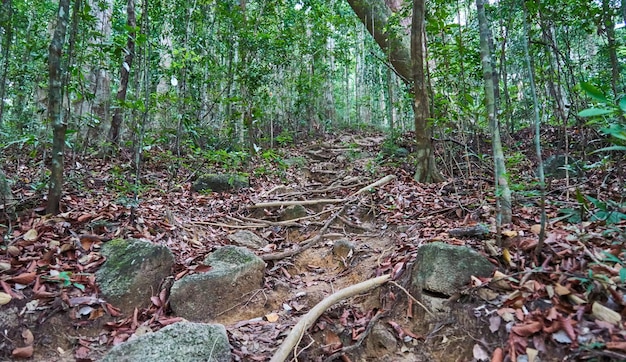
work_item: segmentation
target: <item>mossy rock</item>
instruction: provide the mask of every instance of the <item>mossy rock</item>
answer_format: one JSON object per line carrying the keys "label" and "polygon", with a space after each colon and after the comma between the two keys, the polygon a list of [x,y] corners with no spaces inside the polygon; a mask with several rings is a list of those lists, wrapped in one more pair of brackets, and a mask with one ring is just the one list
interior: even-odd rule
{"label": "mossy rock", "polygon": [[189,361],[230,362],[232,357],[226,331],[223,325],[215,324],[204,324],[188,322],[180,322],[165,327],[157,332],[145,334],[114,347],[107,354],[101,362],[129,362],[140,361],[163,362],[185,362]]}
{"label": "mossy rock", "polygon": [[488,259],[472,249],[468,247],[451,245],[440,242],[434,242],[422,246],[418,250],[412,273],[412,283],[417,292],[418,296],[424,291],[442,294],[445,296],[452,296],[469,283],[472,275],[479,277],[488,277],[493,274],[495,267]]}
{"label": "mossy rock", "polygon": [[114,239],[104,244],[101,251],[102,255],[106,257],[106,261],[96,273],[96,281],[104,297],[115,306],[119,308],[125,313],[131,313],[136,308],[148,307],[151,303],[150,298],[154,293],[158,293],[159,287],[163,280],[170,275],[174,260],[173,254],[167,247],[153,244],[149,242],[133,239],[128,240],[122,239]]}
{"label": "mossy rock", "polygon": [[199,177],[192,185],[192,190],[196,192],[204,192],[208,191],[219,192],[229,191],[249,187],[249,178],[245,176],[236,174],[206,174]]}
{"label": "mossy rock", "polygon": [[184,276],[173,284],[170,295],[170,305],[175,314],[188,320],[205,322],[216,321],[218,317],[227,318],[229,313],[241,313],[236,309],[231,308],[240,303],[245,295],[262,287],[265,264],[258,256],[244,248],[232,246],[224,246],[211,253],[204,261],[205,265],[209,265],[213,268],[206,272]]}

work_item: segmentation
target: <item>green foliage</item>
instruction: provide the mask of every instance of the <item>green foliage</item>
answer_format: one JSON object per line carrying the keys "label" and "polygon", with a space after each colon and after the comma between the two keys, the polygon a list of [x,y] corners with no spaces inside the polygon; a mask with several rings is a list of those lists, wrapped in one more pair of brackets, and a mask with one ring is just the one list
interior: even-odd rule
{"label": "green foliage", "polygon": [[72,281],[72,273],[67,271],[62,271],[60,272],[56,270],[50,270],[50,276],[44,276],[42,277],[44,280],[58,283],[64,288],[72,286],[82,291],[86,290],[84,285],[80,283]]}
{"label": "green foliage", "polygon": [[288,130],[284,130],[276,137],[276,141],[279,145],[284,146],[294,143],[293,142],[292,132],[286,131]]}
{"label": "green foliage", "polygon": [[609,225],[617,224],[626,219],[626,203],[620,203],[610,200],[600,200],[588,195],[583,195],[578,188],[575,195],[578,202],[578,208],[563,208],[559,209],[560,216],[552,221],[565,220],[571,223],[579,223],[586,220],[598,222],[603,222]]}
{"label": "green foliage", "polygon": [[599,126],[601,132],[609,137],[609,140],[614,146],[605,147],[593,152],[618,151],[626,152],[626,96],[622,96],[617,102],[610,99],[599,89],[590,83],[585,82],[581,82],[580,86],[592,99],[598,103],[596,106],[585,109],[579,112],[578,116],[591,119],[586,125],[595,126]]}

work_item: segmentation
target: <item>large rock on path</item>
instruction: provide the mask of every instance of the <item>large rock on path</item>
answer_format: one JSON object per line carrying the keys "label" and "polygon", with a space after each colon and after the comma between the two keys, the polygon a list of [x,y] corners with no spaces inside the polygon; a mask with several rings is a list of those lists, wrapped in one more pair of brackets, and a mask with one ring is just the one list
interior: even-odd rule
{"label": "large rock on path", "polygon": [[226,331],[223,325],[215,324],[204,324],[188,322],[180,322],[165,327],[157,332],[145,334],[114,347],[107,354],[101,362],[134,362],[139,361],[162,362],[193,362],[197,361],[222,362],[230,362],[232,357]]}
{"label": "large rock on path", "polygon": [[238,313],[235,307],[245,301],[246,295],[262,287],[265,266],[265,262],[253,253],[244,248],[232,246],[224,246],[209,254],[203,263],[213,268],[205,273],[194,274],[185,276],[174,283],[170,293],[170,306],[176,315],[194,321],[213,321],[217,317],[227,312]]}
{"label": "large rock on path", "polygon": [[104,244],[101,251],[107,260],[96,273],[96,281],[105,299],[120,309],[126,314],[132,313],[135,308],[150,307],[150,299],[153,294],[158,294],[160,285],[164,279],[170,275],[174,260],[173,254],[167,247],[139,240],[114,239]]}

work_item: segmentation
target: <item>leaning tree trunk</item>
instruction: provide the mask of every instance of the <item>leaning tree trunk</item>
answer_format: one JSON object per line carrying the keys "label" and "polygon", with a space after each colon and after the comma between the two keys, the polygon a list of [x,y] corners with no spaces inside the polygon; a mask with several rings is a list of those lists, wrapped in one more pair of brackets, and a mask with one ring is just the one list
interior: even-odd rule
{"label": "leaning tree trunk", "polygon": [[49,47],[49,79],[48,102],[48,118],[53,127],[53,138],[51,168],[51,172],[48,197],[48,202],[46,212],[52,214],[58,214],[63,182],[64,156],[65,134],[66,134],[67,124],[63,117],[61,108],[62,104],[62,74],[61,59],[62,51],[65,40],[69,16],[69,0],[60,0],[58,14],[57,22],[53,37]]}
{"label": "leaning tree trunk", "polygon": [[494,163],[496,190],[496,197],[499,208],[498,215],[499,223],[510,223],[512,218],[511,203],[511,192],[508,183],[504,158],[500,136],[499,123],[496,113],[494,83],[491,57],[489,47],[489,42],[490,34],[485,14],[483,0],[476,0],[480,32],[480,49],[483,72],[485,95],[485,102],[489,124],[492,134],[492,143]]}
{"label": "leaning tree trunk", "polygon": [[424,38],[425,4],[425,0],[413,0],[413,15],[411,29],[411,47],[414,88],[414,100],[413,104],[416,139],[416,149],[417,155],[416,172],[414,176],[415,180],[419,182],[437,182],[442,181],[442,176],[437,172],[433,151],[431,137],[432,132],[429,123],[430,114],[426,79],[424,69],[424,49],[425,45]]}
{"label": "leaning tree trunk", "polygon": [[127,23],[129,30],[126,49],[125,48],[126,54],[121,68],[120,83],[116,97],[117,104],[114,111],[109,132],[109,141],[115,145],[119,145],[119,138],[124,110],[123,104],[124,104],[126,97],[129,80],[130,71],[135,54],[136,20],[134,0],[128,0],[127,7]]}
{"label": "leaning tree trunk", "polygon": [[421,13],[414,16],[411,25],[411,36],[408,35],[404,27],[390,26],[389,21],[393,11],[386,5],[385,0],[348,0],[349,4],[373,37],[379,46],[388,56],[396,74],[407,84],[414,83],[414,102],[413,106],[415,113],[416,148],[418,153],[415,178],[419,182],[436,182],[442,180],[435,164],[431,138],[431,130],[428,124],[429,111],[428,98],[424,70],[424,28],[425,8],[424,0],[414,1],[414,12]]}

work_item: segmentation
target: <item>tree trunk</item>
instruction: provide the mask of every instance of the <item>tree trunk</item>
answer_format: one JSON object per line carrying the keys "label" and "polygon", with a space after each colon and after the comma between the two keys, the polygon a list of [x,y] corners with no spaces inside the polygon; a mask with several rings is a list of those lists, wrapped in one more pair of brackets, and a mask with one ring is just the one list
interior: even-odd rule
{"label": "tree trunk", "polygon": [[2,11],[0,11],[0,19],[7,25],[4,29],[5,37],[2,50],[2,54],[4,61],[2,65],[2,75],[0,81],[0,128],[2,128],[4,111],[4,99],[9,65],[10,51],[12,40],[13,32],[12,9],[13,9],[12,0],[3,0]]}
{"label": "tree trunk", "polygon": [[616,48],[615,33],[613,17],[613,11],[609,0],[603,0],[602,3],[604,22],[604,29],[606,34],[611,70],[611,85],[614,97],[617,99],[621,87],[618,88],[618,84],[621,84],[620,77],[620,69],[616,52]]}
{"label": "tree trunk", "polygon": [[51,172],[49,188],[48,201],[46,212],[50,214],[58,214],[63,182],[64,157],[65,135],[68,123],[63,119],[62,108],[62,78],[63,70],[61,64],[61,57],[66,35],[69,16],[69,0],[60,0],[58,14],[57,22],[53,37],[49,47],[49,79],[48,102],[48,118],[53,127],[53,142],[52,151]]}
{"label": "tree trunk", "polygon": [[392,12],[383,0],[348,0],[349,4],[373,37],[385,54],[388,54],[392,65],[397,74],[409,85],[413,79],[409,36],[401,31],[406,29],[394,29],[388,26],[388,22]]}
{"label": "tree trunk", "polygon": [[120,84],[116,97],[117,104],[114,111],[109,132],[109,141],[115,145],[119,145],[119,139],[120,131],[124,109],[124,104],[126,97],[129,80],[130,71],[135,54],[136,20],[134,0],[128,0],[127,7],[127,23],[129,30],[125,57],[121,67]]}
{"label": "tree trunk", "polygon": [[389,26],[389,19],[393,11],[386,5],[384,0],[348,0],[349,4],[361,20],[382,50],[387,54],[395,71],[407,85],[413,82],[414,100],[413,106],[416,137],[417,161],[415,179],[421,182],[437,182],[443,179],[436,167],[431,138],[431,128],[428,122],[430,115],[426,81],[424,69],[424,53],[425,43],[424,38],[425,0],[414,0],[413,5],[414,14],[411,24],[411,33],[409,37],[405,28]]}
{"label": "tree trunk", "polygon": [[489,42],[490,34],[484,9],[483,0],[476,0],[480,32],[480,49],[485,91],[485,103],[490,127],[492,134],[492,142],[496,189],[496,196],[498,205],[499,223],[510,223],[512,218],[511,205],[511,193],[508,184],[500,135],[499,124],[496,112],[494,84],[491,56],[489,48]]}
{"label": "tree trunk", "polygon": [[427,86],[424,69],[424,32],[425,10],[425,0],[413,0],[413,16],[411,28],[411,49],[414,85],[413,89],[414,95],[414,100],[413,104],[416,139],[416,147],[417,157],[416,172],[414,176],[415,180],[419,182],[439,182],[443,179],[436,168],[431,138],[431,128],[429,124],[430,115]]}

